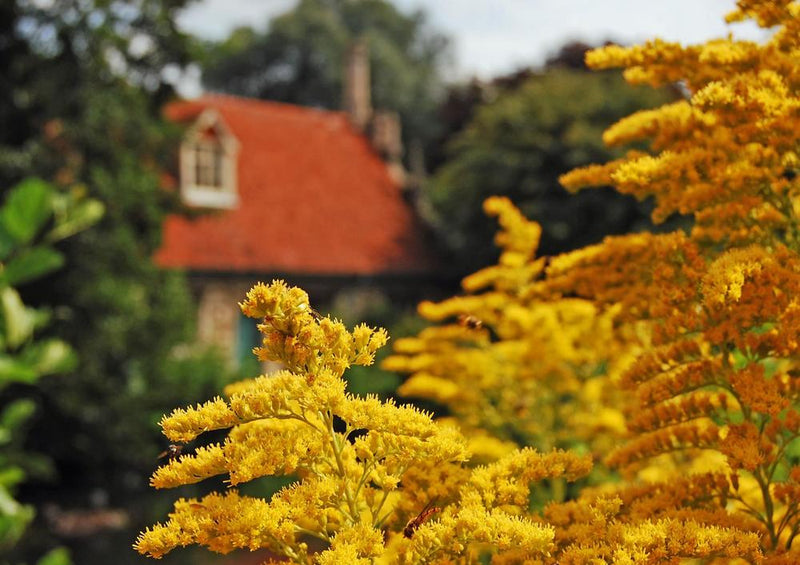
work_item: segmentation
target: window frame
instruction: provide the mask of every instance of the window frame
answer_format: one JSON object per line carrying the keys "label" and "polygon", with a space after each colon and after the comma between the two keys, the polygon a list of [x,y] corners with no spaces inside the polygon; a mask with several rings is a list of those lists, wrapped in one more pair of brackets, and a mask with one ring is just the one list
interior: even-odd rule
{"label": "window frame", "polygon": [[[198,118],[185,134],[180,150],[180,175],[181,195],[183,202],[190,206],[230,209],[238,206],[239,201],[237,185],[237,161],[239,144],[215,110],[207,109]],[[219,178],[219,184],[212,185],[199,183],[198,157],[202,151],[204,154],[203,159],[210,159],[210,163],[204,163],[200,165],[211,168],[211,175]],[[214,131],[212,139],[204,139],[203,133],[210,129]]]}

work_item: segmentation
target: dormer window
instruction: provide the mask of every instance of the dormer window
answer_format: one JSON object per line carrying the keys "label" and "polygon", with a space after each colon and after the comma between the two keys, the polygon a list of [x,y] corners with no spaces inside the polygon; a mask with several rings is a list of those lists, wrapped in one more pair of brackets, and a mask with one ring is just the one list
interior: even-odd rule
{"label": "dormer window", "polygon": [[235,208],[238,203],[238,194],[236,184],[236,159],[238,152],[238,144],[214,110],[205,110],[188,131],[181,147],[181,195],[184,202],[193,206],[215,208]]}
{"label": "dormer window", "polygon": [[190,150],[194,152],[195,170],[195,185],[206,190],[220,191],[224,191],[223,174],[223,162],[225,155],[221,143],[215,139],[206,140],[202,139],[191,143]]}

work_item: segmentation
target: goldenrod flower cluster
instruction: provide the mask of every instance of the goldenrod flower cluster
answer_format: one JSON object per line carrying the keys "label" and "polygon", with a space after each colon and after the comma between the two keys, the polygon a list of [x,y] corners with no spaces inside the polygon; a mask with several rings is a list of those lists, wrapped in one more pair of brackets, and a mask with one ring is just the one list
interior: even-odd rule
{"label": "goldenrod flower cluster", "polygon": [[[464,295],[420,306],[420,313],[434,324],[413,338],[399,340],[385,366],[410,375],[399,392],[444,404],[452,416],[442,423],[413,408],[349,394],[342,376],[352,364],[369,364],[388,336],[364,325],[351,330],[311,309],[306,294],[279,281],[254,287],[241,305],[244,313],[259,320],[263,341],[255,354],[285,369],[228,387],[225,397],[171,413],[161,424],[172,442],[187,443],[212,430],[229,430],[223,442],[203,445],[156,470],[152,485],[163,489],[222,475],[231,486],[226,492],[177,502],[167,521],[141,533],[136,549],[157,558],[177,547],[198,543],[218,552],[265,548],[292,562],[308,564],[557,564],[756,563],[774,565],[800,563],[800,236],[800,3],[796,0],[738,0],[728,22],[751,19],[772,32],[764,44],[727,38],[689,47],[657,40],[633,47],[608,46],[588,54],[587,63],[596,68],[622,67],[629,82],[657,85],[679,83],[686,98],[657,109],[639,112],[610,127],[603,138],[610,144],[648,141],[650,145],[609,163],[577,169],[561,178],[569,190],[610,183],[623,192],[654,200],[654,221],[684,214],[690,227],[668,233],[622,235],[555,258],[535,258],[541,230],[502,198],[488,199],[485,210],[499,219],[501,260],[463,280]],[[241,495],[234,486],[266,475],[292,475],[297,480],[268,500]],[[620,475],[591,474],[592,460],[602,459]],[[580,492],[556,486],[582,479]],[[542,491],[555,495],[549,504],[540,505]]]}
{"label": "goldenrod flower cluster", "polygon": [[[497,554],[522,550],[527,555],[546,555],[553,544],[554,530],[524,515],[531,483],[555,476],[573,480],[589,472],[591,461],[569,453],[553,452],[546,454],[528,450],[470,473],[462,464],[468,457],[465,440],[456,428],[437,424],[424,412],[373,397],[360,398],[347,393],[343,373],[350,364],[371,364],[376,349],[386,343],[387,333],[360,325],[350,332],[341,323],[314,312],[304,291],[276,281],[255,286],[240,306],[244,314],[258,319],[264,343],[254,351],[262,359],[281,363],[286,369],[227,387],[226,398],[216,398],[199,406],[176,410],[160,422],[165,435],[175,443],[193,442],[211,430],[229,430],[223,442],[203,445],[166,463],[155,471],[150,482],[157,488],[171,488],[222,475],[231,488],[223,493],[214,493],[199,499],[179,499],[167,522],[142,531],[134,547],[140,552],[158,558],[178,547],[197,543],[222,554],[237,549],[267,549],[293,562],[305,564],[447,563],[488,552]],[[234,486],[269,475],[291,475],[298,479],[268,500],[240,494]]]}
{"label": "goldenrod flower cluster", "polygon": [[[657,85],[680,82],[686,99],[627,117],[608,129],[603,140],[612,145],[649,140],[650,151],[634,150],[621,159],[572,171],[561,179],[568,189],[612,184],[623,192],[654,200],[656,222],[680,213],[692,219],[688,231],[610,237],[600,244],[545,261],[534,258],[538,233],[503,201],[489,200],[487,210],[501,216],[501,263],[464,280],[469,294],[419,309],[429,320],[449,323],[424,330],[417,338],[399,341],[389,365],[412,375],[400,390],[445,404],[469,436],[573,447],[587,439],[569,420],[550,417],[563,408],[570,417],[582,413],[581,387],[592,383],[583,371],[594,363],[612,377],[597,381],[633,390],[633,404],[625,405],[617,395],[604,395],[605,409],[624,410],[628,439],[606,453],[606,463],[624,472],[627,482],[584,490],[577,500],[548,506],[540,518],[556,528],[556,548],[549,557],[559,563],[659,563],[694,557],[707,562],[800,563],[796,537],[800,531],[798,424],[800,420],[797,313],[800,288],[798,226],[800,106],[800,2],[740,0],[728,21],[752,20],[775,31],[764,45],[730,38],[687,47],[658,40],[630,48],[611,46],[590,53],[586,60],[596,68],[624,67],[629,82]],[[483,331],[469,331],[451,322],[460,314],[484,319]],[[545,315],[540,312],[571,312],[579,303],[592,317]],[[607,319],[605,332],[584,324]],[[534,408],[534,423],[528,421],[521,405]]]}
{"label": "goldenrod flower cluster", "polygon": [[[651,152],[633,152],[614,162],[573,171],[561,179],[570,190],[607,183],[639,198],[654,198],[656,222],[676,213],[691,217],[689,233],[641,234],[611,238],[598,245],[553,260],[544,283],[553,298],[579,296],[602,308],[622,308],[619,320],[648,325],[652,344],[623,372],[622,385],[636,393],[636,403],[627,418],[629,440],[609,454],[606,462],[627,472],[631,485],[615,494],[620,504],[604,515],[608,532],[587,555],[600,553],[607,562],[661,562],[654,557],[670,547],[670,536],[687,545],[680,554],[722,563],[738,557],[744,562],[799,563],[800,501],[797,488],[799,402],[798,383],[797,312],[800,288],[797,158],[800,123],[800,3],[789,1],[740,0],[728,21],[752,20],[775,31],[764,45],[729,38],[689,47],[657,41],[630,48],[612,46],[592,52],[586,60],[595,68],[624,67],[628,81],[655,85],[681,81],[687,99],[630,116],[610,128],[603,139],[611,145],[649,139]],[[568,532],[591,527],[599,518],[584,505],[608,505],[609,493],[586,491],[580,502],[551,510],[551,523],[561,523]],[[630,544],[630,531],[661,537],[653,527],[668,527],[672,534],[637,558],[638,543],[622,557],[614,553]],[[577,536],[569,533],[558,545],[569,556]]]}
{"label": "goldenrod flower cluster", "polygon": [[507,198],[494,197],[485,202],[486,213],[497,216],[501,227],[495,242],[503,249],[498,263],[464,278],[463,288],[470,293],[437,303],[420,303],[419,312],[424,318],[441,324],[424,329],[417,337],[398,340],[394,348],[395,354],[384,361],[383,368],[411,374],[398,391],[405,396],[427,398],[447,407],[469,439],[476,458],[490,460],[519,446],[533,446],[545,451],[555,448],[571,448],[600,456],[612,447],[624,431],[624,418],[621,410],[622,398],[614,381],[631,359],[622,348],[631,344],[616,337],[613,311],[600,312],[592,302],[576,298],[542,302],[536,295],[547,259],[534,259],[541,231],[538,225],[525,219]]}

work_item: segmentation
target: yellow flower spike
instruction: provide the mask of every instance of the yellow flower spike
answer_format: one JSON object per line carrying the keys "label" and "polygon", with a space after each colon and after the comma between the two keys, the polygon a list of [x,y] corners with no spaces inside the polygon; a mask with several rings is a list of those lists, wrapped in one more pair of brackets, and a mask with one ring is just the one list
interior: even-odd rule
{"label": "yellow flower spike", "polygon": [[[603,142],[609,146],[621,145],[644,139],[653,138],[653,147],[658,148],[686,140],[690,142],[697,128],[707,128],[714,125],[715,119],[713,114],[702,111],[685,99],[653,110],[642,110],[620,120],[607,129],[603,135]],[[595,171],[596,178],[589,182],[589,177],[580,184],[598,186],[611,184],[613,172],[623,161],[617,160],[603,166],[589,166],[587,170]],[[574,189],[572,179],[577,177],[583,169],[577,169],[562,177],[562,182],[568,189]],[[629,155],[626,160],[632,160],[633,156]],[[599,176],[601,170],[605,175]]]}
{"label": "yellow flower spike", "polygon": [[345,383],[333,372],[324,370],[314,374],[309,374],[306,379],[299,375],[285,371],[240,382],[225,388],[229,398],[231,410],[239,416],[239,423],[261,418],[281,418],[300,416],[300,412],[314,410],[321,406],[336,406],[345,399]]}
{"label": "yellow flower spike", "polygon": [[772,258],[760,247],[751,246],[743,249],[732,250],[716,260],[710,268],[703,282],[703,294],[705,299],[709,304],[722,305],[728,302],[738,302],[742,294],[742,289],[747,278],[753,277],[763,270],[765,262],[773,262]]}
{"label": "yellow flower spike", "polygon": [[645,561],[630,561],[631,563],[646,562],[650,563],[663,561],[675,556],[692,555],[699,558],[720,556],[745,559],[749,562],[759,562],[761,558],[758,536],[753,533],[744,533],[731,528],[724,528],[705,525],[692,520],[683,521],[667,519],[653,522],[648,521],[635,525],[627,525],[621,531],[623,547],[614,552],[614,563],[625,562],[624,555],[637,555],[645,557]]}
{"label": "yellow flower spike", "polygon": [[403,553],[401,563],[419,563],[436,556],[457,555],[465,553],[471,545],[482,545],[489,546],[501,553],[507,551],[517,551],[529,558],[546,556],[551,548],[554,533],[551,527],[506,514],[496,510],[488,512],[479,506],[466,504],[454,512],[445,511],[440,518],[426,522],[416,529]]}
{"label": "yellow flower spike", "polygon": [[613,184],[612,175],[620,165],[628,160],[641,156],[642,152],[629,152],[626,158],[616,160],[600,165],[594,164],[574,169],[560,176],[558,180],[561,185],[567,190],[571,192],[576,192],[581,189],[589,187],[593,187],[608,186]]}
{"label": "yellow flower spike", "polygon": [[238,426],[233,429],[226,440],[224,447],[226,470],[230,476],[230,482],[233,486],[259,477],[273,475],[289,475],[301,470],[311,469],[322,456],[324,451],[319,439],[319,433],[302,422],[294,420],[262,420]]}
{"label": "yellow flower spike", "polygon": [[465,487],[465,493],[477,495],[486,509],[507,504],[522,506],[527,505],[531,483],[538,482],[545,478],[563,477],[567,480],[573,481],[588,474],[592,468],[592,457],[582,457],[570,452],[556,451],[545,454],[526,448],[510,454],[491,464],[475,469]]}
{"label": "yellow flower spike", "polygon": [[163,418],[160,423],[164,434],[173,442],[190,442],[202,433],[212,430],[228,428],[238,422],[238,418],[225,401],[218,397],[194,408],[180,409],[175,409],[170,415]]}
{"label": "yellow flower spike", "polygon": [[353,329],[354,350],[360,350],[365,348],[369,345],[370,341],[373,336],[373,330],[365,324],[360,324]]}
{"label": "yellow flower spike", "polygon": [[288,520],[289,508],[282,504],[273,504],[257,499],[239,496],[236,491],[230,491],[224,495],[212,494],[201,499],[179,500],[167,523],[147,530],[140,535],[134,547],[139,552],[155,557],[160,557],[177,547],[196,543],[201,544],[218,553],[226,553],[238,548],[253,550],[261,548],[277,548],[295,542],[295,533]]}
{"label": "yellow flower spike", "polygon": [[333,557],[340,557],[346,554],[352,555],[364,559],[363,563],[370,563],[369,557],[377,557],[383,552],[384,546],[383,532],[363,523],[338,533],[332,540],[330,550],[318,555],[318,563],[329,563],[333,564],[348,563],[358,563],[362,561],[347,561],[343,560],[335,561]]}
{"label": "yellow flower spike", "polygon": [[201,481],[209,477],[226,473],[228,468],[222,446],[217,444],[204,447],[200,447],[191,455],[184,455],[157,469],[150,481],[151,486],[159,489],[164,488],[172,488]]}
{"label": "yellow flower spike", "polygon": [[327,476],[309,478],[286,487],[274,495],[270,504],[275,504],[281,507],[285,506],[292,520],[299,521],[304,521],[304,525],[313,528],[312,523],[323,519],[323,515],[327,509],[336,509],[341,488],[341,479]]}
{"label": "yellow flower spike", "polygon": [[797,15],[797,5],[791,0],[773,0],[769,1],[759,0],[737,0],[737,9],[726,15],[726,21],[730,23],[742,21],[748,19],[753,19],[761,27],[769,28],[779,24]]}
{"label": "yellow flower spike", "polygon": [[[398,389],[398,393],[406,397],[427,398],[445,405],[455,402],[467,396],[460,385],[446,378],[441,378],[421,370],[422,366],[409,363],[401,363],[399,355],[386,360],[382,365],[384,369],[392,371],[413,371],[414,375],[405,381]],[[424,359],[417,358],[417,362],[424,362]]]}
{"label": "yellow flower spike", "polygon": [[375,351],[385,344],[388,336],[384,330],[370,329],[362,325],[351,334],[340,321],[321,316],[312,310],[305,292],[295,287],[288,287],[283,281],[277,280],[268,285],[259,282],[248,294],[245,301],[240,304],[243,313],[248,316],[263,319],[258,327],[264,336],[262,345],[254,350],[260,360],[281,362],[291,371],[297,373],[312,372],[328,369],[340,375],[352,364],[368,365],[373,361]]}
{"label": "yellow flower spike", "polygon": [[328,549],[316,556],[314,563],[318,565],[339,565],[345,563],[355,565],[372,565],[372,559],[360,556],[358,549],[355,545],[342,543]]}

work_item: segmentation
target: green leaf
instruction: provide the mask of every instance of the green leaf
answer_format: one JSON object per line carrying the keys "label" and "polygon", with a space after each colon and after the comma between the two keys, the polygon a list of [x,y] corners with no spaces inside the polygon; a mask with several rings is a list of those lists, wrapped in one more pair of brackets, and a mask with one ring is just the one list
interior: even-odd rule
{"label": "green leaf", "polygon": [[85,200],[77,204],[69,209],[66,215],[57,219],[55,227],[47,234],[46,239],[49,241],[56,241],[68,237],[86,229],[101,219],[105,212],[105,207],[100,201],[94,200]]}
{"label": "green leaf", "polygon": [[800,461],[800,438],[795,438],[789,442],[785,449],[786,456],[793,461]]}
{"label": "green leaf", "polygon": [[41,481],[52,481],[56,475],[52,460],[46,456],[36,453],[27,450],[24,455],[24,468],[27,476],[34,478]]}
{"label": "green leaf", "polygon": [[67,549],[62,547],[63,548],[57,548],[49,552],[37,561],[37,565],[71,565],[71,560],[69,552]]}
{"label": "green leaf", "polygon": [[21,399],[8,404],[0,415],[0,424],[5,428],[13,431],[19,428],[24,422],[28,420],[35,410],[35,403],[29,399]]}
{"label": "green leaf", "polygon": [[30,384],[36,381],[40,375],[34,367],[26,363],[20,361],[8,355],[4,354],[0,356],[0,388],[5,385],[15,382]]}
{"label": "green leaf", "polygon": [[24,244],[30,242],[52,213],[51,198],[53,191],[52,186],[40,179],[31,178],[23,181],[12,189],[4,205],[0,210],[0,220],[8,234],[18,242]]}
{"label": "green leaf", "polygon": [[10,286],[15,286],[43,276],[63,266],[65,257],[59,252],[49,247],[39,246],[24,251],[7,264],[0,278],[0,284],[4,283]]}
{"label": "green leaf", "polygon": [[0,220],[0,262],[6,259],[16,247],[16,241],[9,233],[4,224]]}
{"label": "green leaf", "polygon": [[0,486],[6,489],[10,489],[25,480],[26,476],[24,470],[17,466],[11,466],[0,469]]}
{"label": "green leaf", "polygon": [[8,287],[0,288],[0,306],[5,324],[5,336],[8,347],[16,348],[31,337],[35,324],[36,314],[34,309],[27,308],[23,303],[18,293],[15,289]]}
{"label": "green leaf", "polygon": [[51,320],[52,314],[50,310],[39,308],[29,308],[28,310],[32,317],[34,328],[34,332],[47,326]]}
{"label": "green leaf", "polygon": [[9,548],[16,543],[23,533],[29,523],[33,520],[35,513],[33,507],[26,505],[22,505],[13,498],[6,488],[0,486],[0,550]]}
{"label": "green leaf", "polygon": [[44,375],[67,372],[73,369],[77,366],[78,359],[72,348],[65,342],[60,339],[52,339],[42,340],[28,346],[19,354],[19,360],[32,368],[40,375]]}

